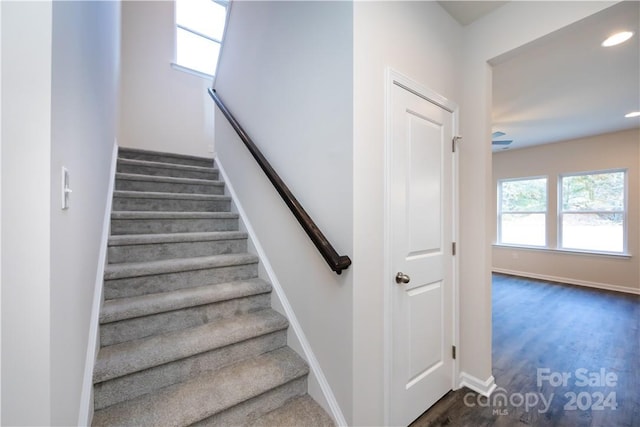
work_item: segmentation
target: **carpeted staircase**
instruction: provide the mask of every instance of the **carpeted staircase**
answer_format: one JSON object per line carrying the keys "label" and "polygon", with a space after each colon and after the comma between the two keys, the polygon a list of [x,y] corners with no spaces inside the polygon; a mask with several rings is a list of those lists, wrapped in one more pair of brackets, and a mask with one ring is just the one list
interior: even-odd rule
{"label": "carpeted staircase", "polygon": [[247,235],[239,230],[239,216],[231,211],[231,199],[224,194],[224,185],[210,159],[120,148],[118,161],[108,253],[104,282],[104,302],[100,316],[100,349],[94,371],[94,426],[180,426],[184,425],[333,426],[331,418],[306,394],[308,366],[286,343],[287,319],[271,308],[271,285],[258,277],[258,258],[247,252]]}

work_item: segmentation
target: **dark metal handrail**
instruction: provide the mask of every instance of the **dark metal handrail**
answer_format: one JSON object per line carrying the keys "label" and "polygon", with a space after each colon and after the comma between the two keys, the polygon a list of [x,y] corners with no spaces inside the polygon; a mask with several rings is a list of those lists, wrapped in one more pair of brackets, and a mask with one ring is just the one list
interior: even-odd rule
{"label": "dark metal handrail", "polygon": [[255,144],[226,107],[214,89],[209,88],[208,92],[259,165],[291,211],[330,267],[334,271],[339,274],[351,265],[351,261],[349,257],[345,255],[341,256],[335,250],[312,219],[304,209]]}

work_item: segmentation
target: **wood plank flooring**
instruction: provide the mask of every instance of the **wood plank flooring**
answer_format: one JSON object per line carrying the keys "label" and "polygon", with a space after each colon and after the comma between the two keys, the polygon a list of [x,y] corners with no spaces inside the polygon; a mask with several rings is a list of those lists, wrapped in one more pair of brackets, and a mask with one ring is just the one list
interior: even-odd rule
{"label": "wood plank flooring", "polygon": [[640,296],[496,274],[493,279],[493,374],[499,387],[488,400],[465,388],[449,393],[413,423],[411,427],[478,427],[483,426],[640,427]]}

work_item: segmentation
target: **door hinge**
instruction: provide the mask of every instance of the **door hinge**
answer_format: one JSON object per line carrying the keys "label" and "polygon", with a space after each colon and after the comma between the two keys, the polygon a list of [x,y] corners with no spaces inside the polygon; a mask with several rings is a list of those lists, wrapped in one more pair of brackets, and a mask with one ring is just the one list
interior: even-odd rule
{"label": "door hinge", "polygon": [[455,256],[456,254],[456,250],[457,250],[456,246],[456,242],[452,242],[452,255]]}
{"label": "door hinge", "polygon": [[455,359],[456,359],[456,346],[452,346],[452,358]]}
{"label": "door hinge", "polygon": [[456,151],[456,144],[458,141],[462,139],[462,137],[460,136],[454,136],[452,139],[452,152],[455,153]]}

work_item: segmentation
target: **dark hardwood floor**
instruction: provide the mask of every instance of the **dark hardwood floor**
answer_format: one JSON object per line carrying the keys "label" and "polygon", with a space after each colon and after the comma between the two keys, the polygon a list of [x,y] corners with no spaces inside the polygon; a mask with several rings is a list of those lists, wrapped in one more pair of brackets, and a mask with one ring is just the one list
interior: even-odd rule
{"label": "dark hardwood floor", "polygon": [[493,372],[498,388],[488,400],[465,388],[449,393],[413,423],[412,427],[459,426],[545,426],[615,427],[640,426],[640,296],[497,274],[493,276]]}

